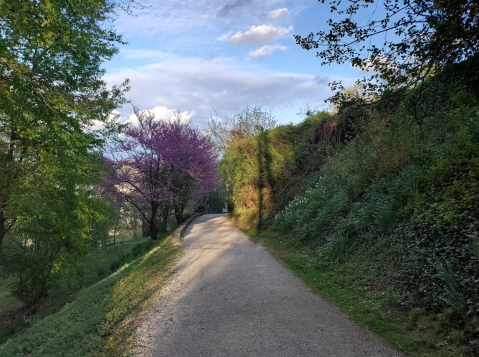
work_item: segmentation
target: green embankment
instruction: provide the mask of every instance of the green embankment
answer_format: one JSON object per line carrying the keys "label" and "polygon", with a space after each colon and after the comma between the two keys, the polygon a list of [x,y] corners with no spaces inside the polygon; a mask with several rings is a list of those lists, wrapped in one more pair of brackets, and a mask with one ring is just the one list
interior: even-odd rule
{"label": "green embankment", "polygon": [[[437,76],[399,98],[385,99],[366,105],[345,102],[337,114],[319,113],[296,125],[287,125],[264,131],[259,136],[234,138],[225,151],[221,165],[222,177],[228,184],[233,217],[238,225],[250,229],[269,228],[259,235],[275,248],[288,255],[283,260],[322,295],[337,303],[343,310],[387,339],[395,346],[409,353],[452,356],[479,354],[479,136],[479,100],[471,91],[460,84]],[[402,339],[405,329],[411,329],[411,338]],[[388,312],[399,318],[384,322]],[[362,300],[374,302],[373,306],[362,307]],[[280,241],[291,243],[285,252]]]}
{"label": "green embankment", "polygon": [[[105,278],[99,282],[81,291],[71,303],[67,304],[59,311],[35,323],[22,334],[18,334],[3,344],[0,348],[0,356],[40,356],[44,357],[65,356],[119,356],[125,354],[132,347],[131,335],[137,323],[137,316],[147,305],[149,300],[161,287],[163,282],[170,274],[170,269],[180,251],[172,245],[168,237],[163,242],[148,246],[150,250],[146,253],[140,248],[129,250],[134,252],[139,251],[132,263],[128,266],[124,265],[124,254],[117,258],[114,252],[110,251],[108,259],[110,266],[122,263],[115,275]],[[98,257],[90,257],[93,262],[98,262]],[[136,241],[133,247],[140,247]]]}
{"label": "green embankment", "polygon": [[[113,273],[121,266],[135,259],[138,255],[143,254],[154,245],[148,236],[140,239],[127,241],[119,244],[110,245],[105,249],[101,247],[91,247],[89,253],[85,255],[79,266],[79,271],[65,272],[56,278],[54,285],[50,288],[48,297],[36,306],[35,314],[31,314],[14,295],[12,290],[15,286],[16,278],[13,274],[0,278],[0,311],[3,315],[0,327],[0,344],[17,334],[22,332],[33,324],[58,311],[66,304],[72,302],[79,292]],[[168,235],[162,235],[162,240]]]}

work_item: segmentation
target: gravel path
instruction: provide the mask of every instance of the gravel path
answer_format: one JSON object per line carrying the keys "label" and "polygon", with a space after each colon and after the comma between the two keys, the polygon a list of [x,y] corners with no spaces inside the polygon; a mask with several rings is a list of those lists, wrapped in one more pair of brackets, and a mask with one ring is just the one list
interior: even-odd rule
{"label": "gravel path", "polygon": [[264,249],[250,241],[248,237],[229,223],[224,215],[205,215],[196,219],[188,229],[186,237],[181,244],[184,248],[184,254],[175,269],[176,273],[162,291],[137,332],[137,344],[136,355],[148,357],[231,356],[303,356],[352,357],[401,356],[366,329],[359,327],[335,308],[316,295],[293,274]]}

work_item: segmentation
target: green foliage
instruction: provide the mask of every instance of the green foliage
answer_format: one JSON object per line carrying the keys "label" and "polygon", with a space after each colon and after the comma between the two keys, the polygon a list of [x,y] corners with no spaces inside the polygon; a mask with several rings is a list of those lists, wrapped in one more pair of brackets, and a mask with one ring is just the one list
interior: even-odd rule
{"label": "green foliage", "polygon": [[[472,0],[445,0],[387,1],[357,0],[340,1],[334,0],[318,0],[322,5],[330,8],[325,11],[335,14],[327,23],[328,28],[313,32],[304,37],[295,34],[296,42],[306,50],[319,49],[317,53],[322,65],[335,63],[340,64],[348,64],[373,74],[357,80],[356,84],[362,89],[363,96],[351,96],[337,80],[330,84],[333,90],[341,89],[330,100],[343,106],[345,102],[356,103],[372,103],[395,96],[398,101],[404,100],[405,94],[413,94],[416,122],[421,126],[424,114],[420,108],[425,103],[422,99],[424,82],[433,75],[442,75],[447,82],[461,82],[479,97],[477,69],[479,58],[479,33],[477,29],[479,4]],[[440,94],[436,99],[441,100]]]}
{"label": "green foliage", "polygon": [[198,210],[205,210],[210,213],[223,213],[223,211],[226,207],[227,196],[226,189],[220,186],[215,190],[209,193],[204,197],[199,200],[199,204],[197,207]]}
{"label": "green foliage", "polygon": [[405,166],[399,173],[391,174],[375,179],[366,189],[360,200],[353,203],[347,217],[347,225],[352,231],[356,230],[360,231],[373,228],[379,231],[387,232],[396,225],[398,212],[401,207],[418,193],[418,188],[421,172],[415,165]]}
{"label": "green foliage", "polygon": [[453,330],[447,337],[447,341],[453,345],[460,345],[466,341],[464,334],[464,332],[459,330]]}
{"label": "green foliage", "polygon": [[232,145],[227,148],[220,165],[220,169],[223,175],[229,181],[231,198],[235,203],[235,213],[245,225],[257,227],[263,221],[269,218],[273,205],[272,187],[276,178],[280,176],[282,169],[286,163],[286,159],[281,153],[280,148],[274,146],[274,139],[269,136],[269,132],[265,132],[260,135],[253,137],[246,136],[239,139]]}
{"label": "green foliage", "polygon": [[111,272],[115,272],[119,268],[125,264],[133,259],[137,258],[141,254],[143,254],[149,250],[153,247],[154,243],[151,239],[143,242],[138,243],[132,247],[131,251],[125,253],[121,253],[119,257],[114,261],[110,264],[110,268]]}
{"label": "green foliage", "polygon": [[[150,249],[152,245],[148,236],[140,239],[124,242],[106,247],[94,247],[88,248],[88,253],[76,262],[75,270],[67,269],[62,269],[53,276],[47,276],[48,286],[47,297],[34,307],[36,313],[26,318],[22,315],[15,316],[21,306],[18,300],[11,296],[12,287],[19,286],[17,275],[11,274],[5,279],[0,279],[1,294],[0,295],[0,309],[3,314],[12,314],[10,319],[6,316],[4,320],[4,325],[0,329],[0,344],[17,334],[22,332],[37,321],[57,312],[66,304],[71,303],[81,290],[92,285],[143,254]],[[30,265],[35,273],[34,261]],[[111,270],[113,263],[115,271]]]}
{"label": "green foliage", "polygon": [[[102,63],[112,57],[117,51],[114,44],[123,42],[111,25],[118,4],[108,1],[72,1],[68,2],[53,0],[42,2],[27,0],[15,1],[9,0],[0,2],[0,13],[2,33],[0,74],[0,251],[3,246],[5,235],[15,225],[42,215],[42,211],[31,208],[40,195],[46,191],[59,199],[54,206],[58,208],[63,195],[81,194],[81,189],[94,183],[92,172],[99,171],[94,152],[101,146],[103,135],[114,129],[109,119],[111,111],[124,102],[123,89],[115,87],[110,91],[101,77],[104,72],[101,68]],[[84,218],[81,213],[74,210],[57,211],[57,217],[47,217],[55,220],[49,224],[61,226],[60,213],[75,215],[78,221]],[[95,120],[105,123],[107,127],[103,133],[90,130]],[[48,196],[43,196],[43,202],[48,201]],[[66,216],[65,222],[73,223]],[[78,235],[84,237],[84,231]]]}
{"label": "green foliage", "polygon": [[472,239],[472,244],[471,251],[475,256],[478,261],[479,259],[479,236],[477,233],[473,233],[475,234],[471,237]]}
{"label": "green foliage", "polygon": [[347,258],[348,252],[350,248],[347,238],[341,232],[337,232],[329,236],[326,243],[319,248],[318,255],[318,262],[334,262],[336,263],[346,258]]}
{"label": "green foliage", "polygon": [[[91,244],[92,229],[97,229],[102,222],[106,232],[110,228],[106,219],[110,205],[101,200],[92,197],[92,192],[77,185],[91,181],[87,176],[91,173],[78,171],[76,177],[69,176],[69,171],[48,164],[48,169],[38,170],[21,186],[24,191],[21,197],[17,202],[18,212],[15,225],[7,236],[0,257],[2,266],[16,277],[14,288],[14,293],[28,308],[33,309],[36,304],[48,294],[48,290],[62,270],[80,273],[78,265],[81,257]],[[89,165],[93,171],[95,167],[95,159]],[[76,162],[81,165],[81,157]],[[96,236],[101,232],[95,231]]]}
{"label": "green foliage", "polygon": [[[306,162],[308,157],[315,156],[316,148],[314,131],[320,123],[332,117],[329,113],[321,112],[309,118],[297,126],[289,125],[276,127],[271,129],[254,133],[250,135],[234,136],[226,146],[220,166],[220,173],[223,179],[227,184],[229,199],[234,202],[234,214],[242,225],[250,227],[266,226],[270,224],[274,211],[288,202],[297,190],[304,186],[305,179],[317,169],[317,165],[308,164],[306,168],[300,167]],[[299,171],[302,175],[294,175]]]}
{"label": "green foliage", "polygon": [[410,320],[415,324],[416,324],[418,320],[421,316],[425,316],[427,313],[425,309],[423,308],[415,308],[410,311],[408,315]]}
{"label": "green foliage", "polygon": [[[400,281],[403,283],[402,289],[416,292],[416,298],[430,308],[440,309],[445,300],[466,320],[465,313],[474,315],[478,313],[478,259],[471,253],[472,237],[476,230],[478,214],[476,201],[479,196],[478,185],[477,163],[470,149],[458,150],[449,155],[438,160],[425,174],[425,179],[421,192],[411,204],[412,210],[407,213],[388,240],[399,240],[408,248],[409,254],[402,253],[402,261],[398,267]],[[447,261],[448,266],[436,266],[435,261]],[[394,283],[399,287],[402,283]],[[452,265],[455,269],[452,273]]]}
{"label": "green foliage", "polygon": [[445,263],[441,262],[437,262],[436,264],[438,272],[438,276],[444,281],[445,285],[445,295],[442,299],[447,305],[452,307],[460,316],[464,322],[468,323],[468,308],[464,294],[460,290],[460,286],[454,267],[448,262]]}
{"label": "green foliage", "polygon": [[[102,146],[105,135],[113,132],[117,129],[111,120],[111,111],[125,102],[123,92],[126,88],[115,87],[109,90],[102,78],[104,72],[100,66],[117,52],[115,45],[123,42],[112,26],[116,10],[120,8],[120,3],[108,1],[57,1],[8,0],[0,2],[0,16],[2,39],[0,46],[0,213],[0,263],[17,276],[15,294],[31,309],[43,298],[61,270],[70,271],[78,270],[79,258],[94,238],[104,237],[110,228],[111,207],[100,199],[92,188],[99,182],[98,177],[102,169],[101,161],[96,151]],[[104,122],[105,128],[102,132],[90,130],[95,121]],[[132,4],[132,0],[125,0],[124,5]]]}
{"label": "green foliage", "polygon": [[[437,312],[445,305],[452,306],[464,322],[478,313],[478,261],[475,255],[475,240],[479,215],[477,208],[479,172],[477,168],[478,147],[472,120],[477,114],[467,95],[459,93],[448,102],[442,104],[442,111],[434,117],[434,123],[425,121],[423,128],[429,132],[421,134],[407,126],[406,121],[396,116],[390,116],[387,122],[373,113],[368,120],[360,122],[358,135],[346,145],[335,149],[334,155],[327,158],[320,178],[303,193],[297,196],[277,215],[272,228],[278,231],[292,231],[296,238],[317,246],[320,263],[336,263],[351,259],[366,267],[374,284],[389,286],[401,294],[403,302],[419,304]],[[456,268],[455,274],[440,272],[434,260],[450,261]]]}

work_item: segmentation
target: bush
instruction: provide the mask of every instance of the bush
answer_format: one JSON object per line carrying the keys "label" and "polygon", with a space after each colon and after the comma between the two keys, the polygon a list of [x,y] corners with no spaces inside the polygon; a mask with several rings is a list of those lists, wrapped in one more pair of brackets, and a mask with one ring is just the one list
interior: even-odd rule
{"label": "bush", "polygon": [[3,248],[1,262],[5,269],[15,276],[13,285],[12,294],[18,298],[28,310],[33,311],[38,303],[48,295],[48,292],[53,283],[57,275],[52,272],[53,266],[52,255],[48,247],[42,245],[36,246],[30,246],[11,240]]}

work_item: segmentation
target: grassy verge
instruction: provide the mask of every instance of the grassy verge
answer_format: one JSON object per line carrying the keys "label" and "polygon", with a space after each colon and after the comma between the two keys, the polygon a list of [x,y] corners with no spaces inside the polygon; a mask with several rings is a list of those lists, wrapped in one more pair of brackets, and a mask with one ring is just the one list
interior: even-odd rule
{"label": "grassy verge", "polygon": [[36,323],[22,334],[16,336],[5,343],[0,348],[0,356],[39,356],[46,357],[67,356],[71,357],[80,356],[119,356],[127,354],[132,346],[132,334],[139,321],[138,316],[148,305],[149,299],[158,291],[169,274],[179,252],[167,238],[163,243],[158,243],[147,253],[138,257],[131,265],[120,267],[117,274],[107,278],[81,291],[71,303],[66,305],[59,311]]}
{"label": "grassy verge", "polygon": [[[35,314],[31,315],[23,309],[21,302],[11,295],[10,288],[15,279],[12,274],[6,278],[0,278],[0,344],[24,331],[37,322],[59,311],[66,304],[72,302],[80,291],[107,277],[125,264],[132,261],[152,248],[155,243],[148,237],[142,238],[109,246],[105,249],[101,248],[93,248],[83,259],[81,267],[82,277],[67,272],[55,281],[55,285],[50,289],[48,298],[39,305]],[[170,234],[165,233],[159,239],[163,239]]]}
{"label": "grassy verge", "polygon": [[256,242],[266,246],[272,254],[282,261],[316,293],[337,306],[342,311],[359,324],[368,328],[384,339],[393,347],[409,356],[445,357],[460,356],[467,352],[467,346],[461,346],[460,336],[444,336],[439,333],[440,326],[433,316],[428,316],[422,308],[410,311],[402,311],[395,307],[391,297],[387,293],[374,291],[365,286],[359,270],[346,264],[328,265],[318,264],[316,252],[310,248],[305,247],[289,236],[270,231],[242,230]]}

